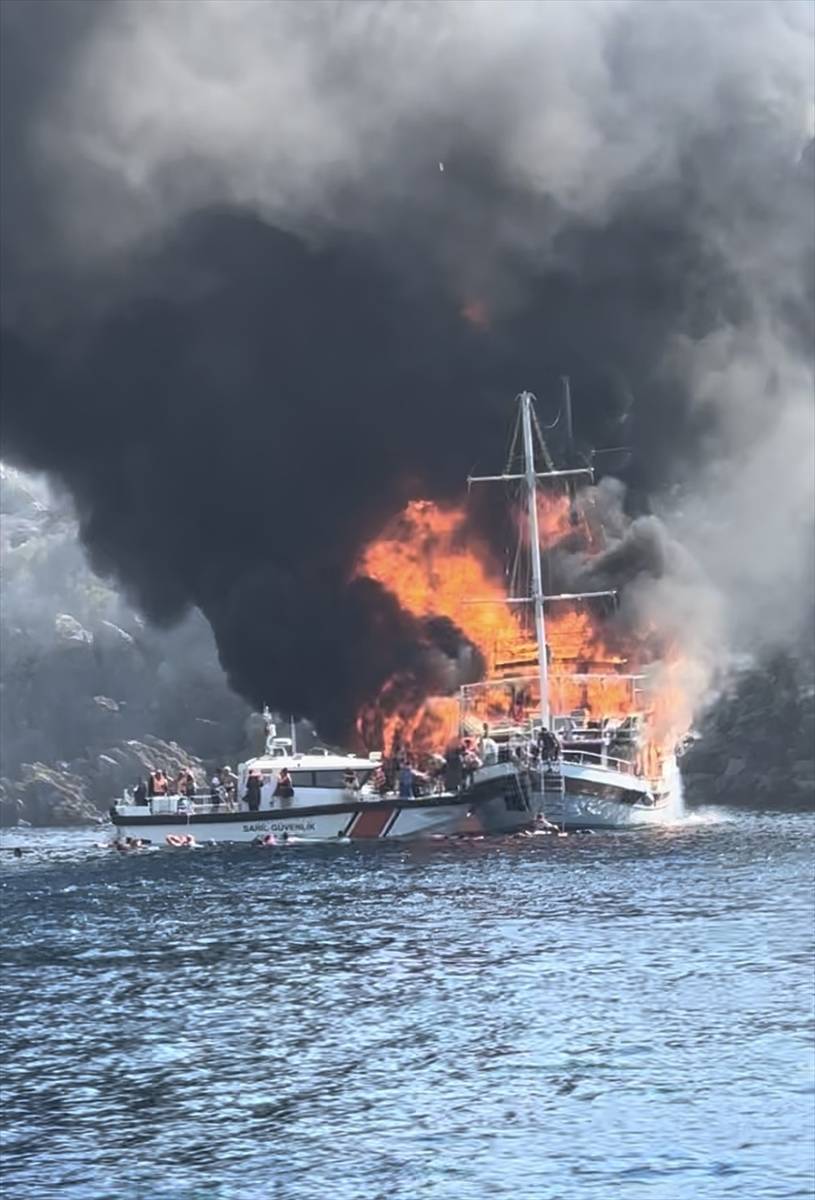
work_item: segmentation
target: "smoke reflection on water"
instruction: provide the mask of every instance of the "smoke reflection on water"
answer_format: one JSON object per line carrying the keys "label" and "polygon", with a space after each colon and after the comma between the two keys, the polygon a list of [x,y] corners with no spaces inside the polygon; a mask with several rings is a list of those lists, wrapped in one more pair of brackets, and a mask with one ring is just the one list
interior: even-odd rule
{"label": "smoke reflection on water", "polygon": [[636,1193],[650,1199],[805,1196],[810,1185],[813,1096],[808,1021],[811,1005],[808,817],[726,814],[713,808],[658,833],[403,845],[209,849],[190,854],[159,852],[128,858],[92,849],[98,833],[12,832],[4,843],[28,846],[22,862],[2,853],[5,1188],[14,1199],[116,1197],[226,1200],[267,1197],[509,1197],[587,1198]]}

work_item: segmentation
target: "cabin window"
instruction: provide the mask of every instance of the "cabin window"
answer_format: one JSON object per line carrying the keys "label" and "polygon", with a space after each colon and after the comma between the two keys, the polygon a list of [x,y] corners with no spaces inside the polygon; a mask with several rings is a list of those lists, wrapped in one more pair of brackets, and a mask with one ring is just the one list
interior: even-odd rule
{"label": "cabin window", "polygon": [[[343,788],[345,785],[345,770],[332,769],[334,770],[322,770],[315,772],[316,786],[326,788]],[[364,769],[354,768],[357,779],[360,785],[366,782],[370,774],[370,770]]]}
{"label": "cabin window", "polygon": [[312,771],[294,771],[290,773],[293,785],[296,790],[298,787],[309,788],[314,786],[314,776]]}

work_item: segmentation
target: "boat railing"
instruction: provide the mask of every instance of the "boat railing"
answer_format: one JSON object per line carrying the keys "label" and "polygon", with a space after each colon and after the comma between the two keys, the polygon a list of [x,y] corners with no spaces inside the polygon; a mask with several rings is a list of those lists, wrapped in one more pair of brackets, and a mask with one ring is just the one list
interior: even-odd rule
{"label": "boat railing", "polygon": [[[127,793],[117,800],[116,807],[138,807],[147,815],[176,816],[183,821],[186,817],[230,813],[240,813],[250,819],[265,819],[273,810],[278,817],[282,809],[297,810],[296,797],[281,801],[274,798],[270,805],[264,802],[260,808],[250,808],[244,799],[227,799],[216,801],[206,793],[192,797],[179,795],[149,797],[143,805],[138,805],[131,794]],[[381,792],[367,785],[357,788],[329,789],[338,793],[337,800],[344,802],[354,801],[371,802],[399,798],[398,789]],[[414,796],[419,797],[437,794],[442,787],[442,781],[423,780],[416,782]],[[300,793],[300,804],[309,801],[311,788]]]}
{"label": "boat railing", "polygon": [[140,806],[131,793],[126,792],[123,798],[117,800],[117,806],[139,807],[154,815],[177,815],[182,817],[188,815],[198,815],[203,813],[230,812],[242,811],[248,813],[252,812],[245,801],[223,799],[217,802],[207,793],[190,796],[184,795],[160,795],[148,797]]}

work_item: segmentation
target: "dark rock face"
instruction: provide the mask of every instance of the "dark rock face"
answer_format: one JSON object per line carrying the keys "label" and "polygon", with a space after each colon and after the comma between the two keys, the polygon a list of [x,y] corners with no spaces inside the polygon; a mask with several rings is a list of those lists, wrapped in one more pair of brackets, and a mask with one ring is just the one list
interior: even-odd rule
{"label": "dark rock face", "polygon": [[124,599],[90,571],[77,540],[76,524],[35,480],[0,466],[0,550],[3,562],[0,632],[2,675],[0,682],[0,821],[6,825],[22,818],[34,824],[75,824],[98,818],[125,786],[132,787],[151,765],[175,772],[183,765],[201,770],[202,759],[217,765],[234,761],[246,750],[248,707],[229,690],[205,619],[193,612],[176,631],[150,630]]}
{"label": "dark rock face", "polygon": [[728,691],[704,714],[699,724],[700,738],[681,759],[687,803],[721,803],[754,808],[815,809],[815,688],[811,683],[812,673],[808,655],[796,656],[777,650],[734,678]]}
{"label": "dark rock face", "polygon": [[33,825],[51,826],[56,825],[82,825],[99,819],[99,813],[86,794],[82,777],[68,770],[49,767],[42,763],[23,764],[20,778],[14,781],[0,779],[0,825],[10,825],[22,819]]}
{"label": "dark rock face", "polygon": [[22,765],[17,779],[0,779],[0,825],[11,825],[22,819],[35,826],[71,826],[99,822],[115,797],[122,795],[125,788],[132,788],[154,768],[160,767],[170,776],[176,775],[183,769],[191,769],[202,792],[206,786],[207,770],[202,762],[176,743],[149,736],[142,741],[130,740],[111,746],[93,756],[51,766],[38,762]]}

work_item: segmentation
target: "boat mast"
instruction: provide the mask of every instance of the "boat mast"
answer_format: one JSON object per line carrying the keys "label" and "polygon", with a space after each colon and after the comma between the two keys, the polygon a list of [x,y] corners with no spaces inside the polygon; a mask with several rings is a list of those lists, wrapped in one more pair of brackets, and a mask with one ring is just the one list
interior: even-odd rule
{"label": "boat mast", "polygon": [[532,594],[538,655],[538,668],[540,692],[540,714],[543,725],[548,729],[550,717],[548,690],[548,667],[544,607],[544,595],[542,577],[537,500],[538,491],[532,432],[532,409],[533,395],[525,390],[520,396],[524,452],[524,473],[527,491],[531,562],[532,570]]}
{"label": "boat mast", "polygon": [[[468,486],[478,483],[499,482],[519,482],[525,484],[527,490],[532,586],[532,596],[510,596],[498,600],[494,597],[468,598],[463,603],[482,604],[532,604],[534,608],[540,694],[540,715],[543,723],[548,729],[550,720],[548,684],[548,664],[544,608],[545,602],[570,601],[585,598],[616,595],[615,591],[600,591],[581,593],[567,593],[545,596],[543,590],[537,499],[539,479],[571,479],[578,476],[586,476],[593,480],[593,471],[591,467],[555,469],[545,448],[533,406],[535,398],[532,393],[525,391],[515,398],[520,403],[520,411],[513,435],[507,467],[501,475],[468,476]],[[518,423],[522,428],[524,448],[523,473],[514,473],[511,469],[517,439]],[[533,442],[533,424],[550,468],[540,472],[535,470],[535,460]],[[567,425],[571,437],[571,416],[570,397],[566,392]]]}

